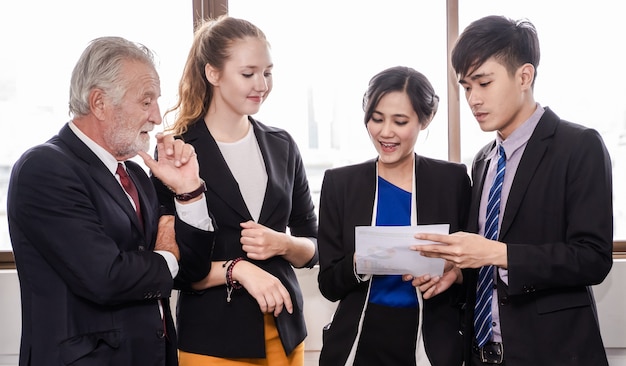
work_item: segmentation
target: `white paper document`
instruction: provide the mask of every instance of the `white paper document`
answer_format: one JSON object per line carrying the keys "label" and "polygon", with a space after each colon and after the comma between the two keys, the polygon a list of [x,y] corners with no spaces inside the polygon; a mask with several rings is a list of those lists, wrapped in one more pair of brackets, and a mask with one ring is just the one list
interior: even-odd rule
{"label": "white paper document", "polygon": [[443,274],[445,260],[438,258],[430,258],[422,256],[419,252],[408,249],[413,245],[439,244],[431,241],[414,239],[415,233],[449,234],[449,224],[437,224],[435,225],[401,226],[356,226],[355,232],[356,271],[360,274],[393,275],[410,274],[418,277],[428,273],[432,276],[439,276]]}

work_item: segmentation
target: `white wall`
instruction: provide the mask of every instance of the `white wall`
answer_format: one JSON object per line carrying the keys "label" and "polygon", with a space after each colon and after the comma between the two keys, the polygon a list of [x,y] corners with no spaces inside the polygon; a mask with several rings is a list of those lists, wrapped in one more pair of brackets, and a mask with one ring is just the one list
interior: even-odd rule
{"label": "white wall", "polygon": [[21,320],[19,291],[19,285],[16,270],[0,270],[0,366],[14,366],[18,364],[18,358],[20,335]]}
{"label": "white wall", "polygon": [[[615,259],[612,271],[603,283],[594,287],[603,338],[611,366],[626,366],[626,259]],[[20,318],[19,287],[16,270],[0,270],[0,366],[17,366],[18,357],[20,328],[21,324]],[[325,300],[320,294],[317,285],[317,278],[318,268],[312,269],[298,269],[297,274],[302,287],[305,299],[305,314],[309,335],[305,342],[306,349],[305,366],[312,366],[317,365],[317,357],[322,344],[321,339],[322,328],[330,319],[337,304]]]}
{"label": "white wall", "polygon": [[599,285],[594,287],[594,294],[597,304],[601,331],[611,366],[626,366],[626,259],[615,259],[613,267],[605,281]]}

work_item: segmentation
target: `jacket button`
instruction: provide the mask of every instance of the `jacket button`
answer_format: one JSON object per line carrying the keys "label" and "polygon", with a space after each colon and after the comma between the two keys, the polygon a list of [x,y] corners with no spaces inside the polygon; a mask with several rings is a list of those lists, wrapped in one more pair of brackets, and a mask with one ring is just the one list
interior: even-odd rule
{"label": "jacket button", "polygon": [[535,290],[535,288],[531,285],[527,285],[523,286],[523,288],[524,292],[529,293],[534,292]]}
{"label": "jacket button", "polygon": [[158,329],[160,330],[157,330],[157,336],[160,340],[161,339],[165,337],[165,333],[162,329]]}

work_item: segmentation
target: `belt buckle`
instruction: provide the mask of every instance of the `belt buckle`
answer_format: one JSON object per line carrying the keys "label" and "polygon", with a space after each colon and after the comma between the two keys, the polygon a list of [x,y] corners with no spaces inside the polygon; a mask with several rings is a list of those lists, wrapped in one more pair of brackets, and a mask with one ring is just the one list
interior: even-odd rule
{"label": "belt buckle", "polygon": [[479,355],[482,363],[497,364],[503,364],[503,350],[502,343],[498,342],[487,342],[483,347],[479,348]]}

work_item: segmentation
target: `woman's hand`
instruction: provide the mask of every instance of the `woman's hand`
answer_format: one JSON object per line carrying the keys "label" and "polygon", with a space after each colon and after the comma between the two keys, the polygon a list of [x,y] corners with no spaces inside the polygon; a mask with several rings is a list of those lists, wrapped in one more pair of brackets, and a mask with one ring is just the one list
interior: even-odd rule
{"label": "woman's hand", "polygon": [[240,242],[248,258],[256,260],[265,260],[277,256],[281,256],[295,267],[299,268],[309,263],[315,254],[315,243],[308,238],[302,237],[297,237],[281,232],[276,231],[261,224],[251,221],[239,223],[242,228]]}
{"label": "woman's hand", "polygon": [[248,258],[256,260],[265,260],[278,255],[283,255],[287,252],[288,242],[286,234],[275,231],[265,226],[252,221],[248,221],[240,224],[242,228],[240,241],[242,245],[242,249],[247,253]]}
{"label": "woman's hand", "polygon": [[277,317],[284,308],[291,314],[293,311],[293,304],[289,293],[286,288],[279,279],[250,262],[244,260],[236,263],[232,269],[232,278],[237,281],[247,290],[249,294],[255,298],[258,303],[260,308],[263,313],[272,313]]}
{"label": "woman's hand", "polygon": [[436,276],[432,277],[427,274],[419,277],[415,277],[409,274],[405,275],[402,277],[404,281],[411,281],[413,286],[418,288],[422,293],[424,299],[429,299],[447,290],[453,283],[462,283],[463,279],[462,273],[460,269],[456,267],[453,263],[446,261],[444,267],[444,272],[442,276]]}

